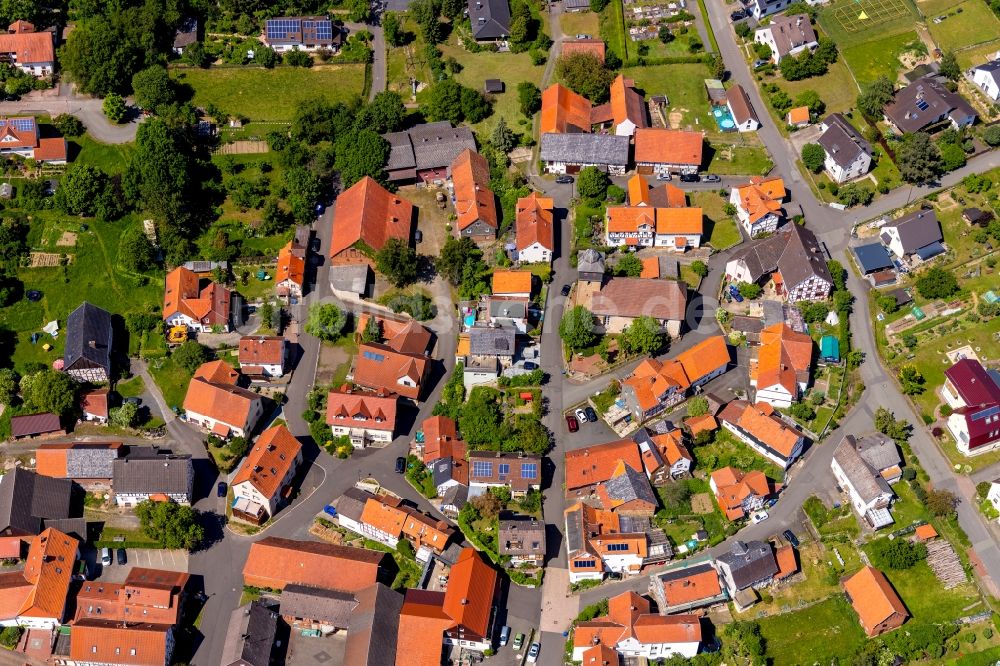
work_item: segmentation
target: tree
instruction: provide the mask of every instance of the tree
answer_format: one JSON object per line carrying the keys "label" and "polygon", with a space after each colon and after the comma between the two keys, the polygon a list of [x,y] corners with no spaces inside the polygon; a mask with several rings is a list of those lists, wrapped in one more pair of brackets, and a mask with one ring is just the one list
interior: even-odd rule
{"label": "tree", "polygon": [[119,241],[117,258],[119,266],[131,272],[143,272],[153,267],[155,254],[154,249],[144,232],[140,227],[134,225],[127,228],[123,233]]}
{"label": "tree", "polygon": [[53,119],[53,124],[62,136],[67,137],[74,137],[81,136],[85,133],[86,129],[84,125],[79,119],[69,113],[64,113],[57,116]]}
{"label": "tree", "polygon": [[589,0],[590,8],[594,13],[599,13],[603,11],[608,5],[610,0]]}
{"label": "tree", "polygon": [[9,368],[2,368],[0,371],[0,404],[8,407],[18,395],[19,387],[19,376],[15,371]]}
{"label": "tree", "polygon": [[763,289],[758,285],[754,283],[747,283],[743,282],[738,285],[738,290],[741,296],[749,300],[753,300],[759,297]]}
{"label": "tree", "polygon": [[385,41],[391,46],[397,47],[402,45],[403,35],[402,27],[397,12],[389,11],[382,14],[382,28]]}
{"label": "tree", "polygon": [[894,98],[895,87],[892,81],[885,75],[881,75],[863,88],[857,99],[857,107],[867,116],[874,119],[882,117],[883,108]]}
{"label": "tree", "polygon": [[492,145],[504,154],[508,154],[518,145],[518,138],[509,127],[503,117],[501,117],[491,132],[490,141]]}
{"label": "tree", "polygon": [[541,108],[541,91],[534,83],[527,81],[521,81],[517,87],[520,110],[522,114],[529,118]]}
{"label": "tree", "polygon": [[462,87],[457,81],[449,78],[435,83],[431,86],[427,96],[426,109],[429,119],[436,120],[447,120],[457,125],[463,119],[462,104]]}
{"label": "tree", "polygon": [[438,43],[442,37],[439,18],[441,11],[441,5],[440,0],[416,0],[410,4],[409,9],[410,13],[416,22],[419,28],[425,43],[432,45]]}
{"label": "tree", "polygon": [[572,350],[583,349],[593,344],[598,336],[594,329],[594,315],[582,305],[578,305],[565,312],[559,326],[559,334],[564,343]]}
{"label": "tree", "polygon": [[713,71],[713,75],[718,79],[722,80],[725,76],[727,70],[725,62],[721,55],[716,54],[712,56],[712,61],[711,66]]}
{"label": "tree", "polygon": [[982,136],[985,142],[992,147],[1000,145],[1000,125],[991,125],[984,130]]}
{"label": "tree", "polygon": [[162,105],[168,105],[175,101],[176,95],[173,83],[168,74],[166,68],[161,65],[154,65],[135,74],[132,78],[132,85],[135,103],[139,108],[149,111],[153,110]]}
{"label": "tree", "polygon": [[597,56],[591,53],[575,53],[570,55],[559,57],[556,63],[556,75],[567,87],[597,104],[607,101],[610,91],[609,87],[614,77],[613,74]]}
{"label": "tree", "polygon": [[39,412],[50,412],[60,416],[67,416],[76,406],[76,394],[77,384],[69,375],[50,369],[46,369],[39,372],[23,377],[20,381],[21,396],[26,406]]}
{"label": "tree", "polygon": [[605,197],[611,181],[608,175],[596,167],[588,166],[580,170],[577,180],[577,192],[581,197],[599,200]]}
{"label": "tree", "polygon": [[643,263],[638,256],[632,253],[627,253],[619,259],[615,265],[615,272],[617,275],[631,277],[639,277],[643,269]]}
{"label": "tree", "polygon": [[798,402],[791,405],[789,412],[792,416],[802,421],[808,422],[815,418],[816,415],[814,410],[808,403]]}
{"label": "tree", "polygon": [[383,274],[394,286],[401,287],[413,283],[417,276],[417,258],[415,250],[405,241],[398,238],[390,238],[385,243],[383,247],[375,253],[376,267],[379,273]]}
{"label": "tree", "polygon": [[930,181],[941,171],[941,158],[938,148],[931,139],[924,131],[905,135],[902,144],[896,151],[896,162],[903,180],[910,183],[921,184]]}
{"label": "tree", "polygon": [[[301,50],[296,46],[289,51],[285,52],[282,58],[284,64],[290,66],[307,68],[313,66],[313,60],[311,56],[308,52]],[[350,2],[359,3],[363,0],[350,0]]]}
{"label": "tree", "polygon": [[754,621],[738,621],[726,625],[722,632],[723,640],[723,653],[726,657],[727,662],[756,666],[765,663],[763,659],[766,651],[766,639],[762,636],[759,624]]}
{"label": "tree", "polygon": [[325,341],[335,341],[340,337],[347,324],[347,314],[336,305],[331,303],[316,303],[310,307],[307,320],[304,329],[306,333]]}
{"label": "tree", "polygon": [[[373,178],[384,183],[385,176],[384,166],[389,153],[389,143],[375,131],[366,128],[358,131],[352,135],[346,134],[338,140],[335,149],[335,165],[340,174],[341,183],[346,189],[366,176]],[[311,211],[321,193],[321,187],[314,175],[308,174],[316,182],[315,191],[310,187],[310,196],[305,197],[311,215]]]}
{"label": "tree", "polygon": [[939,266],[934,266],[920,274],[916,281],[917,292],[925,299],[937,299],[948,298],[959,291],[959,285],[953,273]]}
{"label": "tree", "polygon": [[700,260],[695,260],[691,265],[691,269],[693,273],[702,278],[706,277],[709,272],[709,267],[704,261]]}
{"label": "tree", "polygon": [[687,400],[687,415],[690,417],[697,417],[705,415],[709,412],[709,404],[707,398],[703,396],[695,396]]}
{"label": "tree", "polygon": [[921,543],[916,543],[900,538],[890,540],[886,538],[880,538],[871,542],[869,546],[869,555],[873,564],[880,569],[886,569],[903,570],[908,569],[927,556],[926,546]]}
{"label": "tree", "polygon": [[462,87],[461,91],[460,102],[461,111],[463,119],[470,123],[476,123],[480,122],[489,116],[492,112],[492,106],[489,100],[478,90],[466,87]]}
{"label": "tree", "polygon": [[197,514],[192,507],[180,505],[173,502],[158,502],[146,500],[136,505],[135,512],[139,519],[142,531],[146,536],[159,542],[163,548],[192,550],[198,547],[204,539],[204,529],[197,523]]}
{"label": "tree", "polygon": [[826,156],[824,149],[820,144],[814,143],[807,143],[802,146],[801,155],[803,163],[812,173],[818,173],[823,170]]}
{"label": "tree", "polygon": [[902,388],[902,392],[906,395],[919,395],[925,391],[924,382],[924,378],[914,366],[908,365],[901,368],[899,377]]}
{"label": "tree", "polygon": [[126,105],[124,99],[119,95],[115,93],[109,93],[104,99],[102,106],[103,111],[107,118],[113,123],[120,124],[125,118],[127,111]]}
{"label": "tree", "polygon": [[824,320],[828,311],[827,305],[821,302],[813,302],[805,305],[801,308],[804,320],[808,323],[817,323]]}
{"label": "tree", "polygon": [[483,253],[468,236],[457,239],[449,235],[435,261],[435,269],[452,284],[456,286],[460,284],[467,264],[481,259]]}
{"label": "tree", "polygon": [[672,32],[666,24],[662,24],[659,28],[658,33],[658,37],[662,44],[667,44],[674,40],[674,36]]}
{"label": "tree", "polygon": [[966,156],[962,146],[958,143],[949,143],[939,142],[938,147],[940,158],[941,169],[946,172],[950,172],[965,166],[966,162]]}
{"label": "tree", "polygon": [[896,419],[893,413],[889,410],[883,407],[879,407],[875,414],[875,426],[877,431],[889,437],[898,443],[905,443],[909,438],[910,423],[905,420]]}
{"label": "tree", "polygon": [[345,106],[338,104],[332,104],[322,97],[310,97],[300,102],[295,108],[291,123],[290,133],[292,137],[308,144],[314,144],[324,141],[336,141],[339,137],[339,130],[350,132],[348,128],[352,119],[346,116],[348,112]]}
{"label": "tree", "polygon": [[865,206],[871,203],[874,197],[874,192],[869,188],[857,183],[850,183],[840,188],[837,194],[838,199],[840,203],[848,207],[853,207],[858,205]]}
{"label": "tree", "polygon": [[71,215],[92,215],[97,204],[104,195],[108,187],[108,178],[106,174],[96,167],[79,164],[74,164],[65,174],[56,193],[55,202],[58,208]]}
{"label": "tree", "polygon": [[398,93],[391,91],[382,91],[377,94],[372,101],[363,107],[359,113],[356,127],[369,129],[379,134],[394,132],[402,126],[407,113],[401,98]]}
{"label": "tree", "polygon": [[804,106],[808,107],[811,115],[815,117],[823,114],[825,110],[825,104],[817,92],[810,90],[805,90],[796,97],[794,102],[796,106]]}
{"label": "tree", "polygon": [[653,355],[660,351],[665,346],[665,335],[657,321],[650,316],[641,316],[634,319],[623,331],[619,340],[624,352],[628,354]]}
{"label": "tree", "polygon": [[943,54],[939,64],[939,74],[947,78],[952,81],[957,81],[961,76],[961,69],[959,65],[954,51],[948,50]]}
{"label": "tree", "polygon": [[133,403],[125,402],[121,406],[111,409],[109,413],[109,421],[114,425],[121,428],[130,428],[135,427],[138,423],[139,409],[137,405]]}
{"label": "tree", "polygon": [[189,373],[194,373],[200,365],[208,361],[209,357],[208,349],[194,340],[187,340],[172,352],[171,357],[174,363],[185,369]]}
{"label": "tree", "polygon": [[927,493],[927,497],[925,503],[928,509],[936,516],[948,516],[954,514],[959,500],[952,492],[944,489],[934,489]]}
{"label": "tree", "polygon": [[363,343],[378,343],[382,341],[382,328],[378,318],[370,315],[362,332],[361,339]]}
{"label": "tree", "polygon": [[369,10],[370,6],[368,0],[349,0],[346,4],[348,8],[348,14],[350,21],[357,23],[367,23],[369,18],[370,12]]}
{"label": "tree", "polygon": [[607,190],[607,200],[612,203],[621,204],[625,202],[626,196],[625,190],[621,187],[612,183]]}
{"label": "tree", "polygon": [[194,67],[204,68],[208,66],[211,61],[210,57],[201,41],[197,41],[188,45],[184,50],[182,56],[182,60],[186,63]]}

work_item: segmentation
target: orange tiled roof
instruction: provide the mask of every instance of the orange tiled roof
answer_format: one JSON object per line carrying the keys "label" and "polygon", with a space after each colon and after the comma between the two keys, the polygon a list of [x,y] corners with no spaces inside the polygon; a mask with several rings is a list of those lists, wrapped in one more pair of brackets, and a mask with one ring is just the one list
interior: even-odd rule
{"label": "orange tiled roof", "polygon": [[707,431],[711,432],[715,430],[719,427],[716,418],[710,414],[705,414],[701,416],[688,418],[684,422],[686,426],[690,429],[692,436],[697,436],[700,432]]}
{"label": "orange tiled roof", "polygon": [[560,53],[561,57],[582,53],[589,53],[597,57],[603,63],[605,60],[606,47],[604,41],[597,39],[570,39],[562,41]]}
{"label": "orange tiled roof", "polygon": [[703,158],[703,135],[699,132],[658,128],[642,128],[635,131],[634,159],[636,163],[671,164],[694,166],[700,166]]}
{"label": "orange tiled roof", "polygon": [[793,125],[800,124],[805,124],[809,122],[810,116],[809,108],[806,106],[792,108],[788,113],[788,122]]}
{"label": "orange tiled roof", "polygon": [[700,236],[703,232],[703,216],[701,208],[689,207],[681,208],[656,208],[656,233],[661,234],[684,234]]}
{"label": "orange tiled roof", "polygon": [[282,489],[281,484],[290,470],[295,466],[302,447],[298,439],[283,424],[266,429],[257,439],[239,470],[231,482],[233,486],[248,482],[253,486],[266,498],[275,498]]}
{"label": "orange tiled roof", "polygon": [[180,617],[181,596],[190,577],[187,573],[151,569],[135,566],[129,573],[124,583],[86,581],[77,593],[75,623],[89,618],[117,622],[140,619],[146,622],[165,625],[175,625]]}
{"label": "orange tiled roof", "polygon": [[54,33],[46,31],[36,33],[32,25],[31,31],[24,32],[20,31],[21,27],[30,24],[20,21],[10,26],[19,31],[11,34],[0,32],[0,53],[13,54],[16,62],[22,65],[32,64],[55,63]]}
{"label": "orange tiled roof", "polygon": [[608,232],[622,233],[627,232],[637,232],[644,226],[650,234],[656,231],[657,209],[647,207],[619,206],[607,207],[606,214]]}
{"label": "orange tiled roof", "polygon": [[654,188],[652,196],[656,196],[660,189],[663,191],[666,202],[666,207],[671,208],[683,207],[687,206],[686,194],[684,190],[669,183],[667,183],[658,188]]}
{"label": "orange tiled roof", "polygon": [[575,629],[573,641],[576,648],[586,645],[602,645],[614,646],[625,639],[634,639],[643,644],[700,642],[702,637],[700,621],[696,615],[679,614],[664,616],[651,612],[651,605],[647,599],[633,592],[625,592],[608,600],[609,610],[607,615],[590,621],[579,623]]}
{"label": "orange tiled roof", "polygon": [[584,97],[559,84],[554,84],[543,90],[542,99],[540,133],[557,133],[590,132],[591,126],[591,102]]}
{"label": "orange tiled roof", "polygon": [[[355,383],[372,389],[398,393],[406,397],[418,399],[421,395],[429,368],[429,359],[423,353],[401,353],[384,344],[369,343],[360,345],[355,361],[353,379]],[[414,387],[403,385],[399,380],[405,377],[414,383]]]}
{"label": "orange tiled roof", "polygon": [[737,188],[740,206],[749,216],[751,223],[756,221],[772,213],[778,213],[781,209],[781,203],[786,194],[783,179],[779,177],[765,179],[756,176],[751,178],[751,182],[747,184]]}
{"label": "orange tiled roof", "polygon": [[711,478],[716,488],[716,496],[718,503],[729,520],[737,520],[745,515],[742,504],[749,496],[766,497],[771,493],[769,482],[763,472],[756,470],[746,472],[727,466],[712,473]]}
{"label": "orange tiled roof", "polygon": [[661,455],[668,464],[672,465],[682,459],[693,461],[692,457],[686,446],[683,444],[682,433],[681,429],[676,429],[664,434],[656,435],[651,438],[653,442],[657,447]]}
{"label": "orange tiled roof", "polygon": [[495,230],[498,226],[498,217],[494,193],[489,187],[490,177],[489,164],[484,156],[467,148],[459,154],[451,165],[452,182],[454,190],[454,202],[457,219],[457,227],[461,231],[480,220]]}
{"label": "orange tiled roof", "polygon": [[672,579],[663,583],[665,598],[670,606],[677,606],[715,597],[722,592],[718,573],[714,568],[709,567],[701,571],[681,578]]}
{"label": "orange tiled roof", "polygon": [[777,549],[775,556],[775,560],[778,566],[778,573],[774,575],[778,581],[794,574],[798,569],[795,550],[790,544]]}
{"label": "orange tiled roof", "polygon": [[275,537],[267,537],[253,543],[243,569],[244,584],[281,590],[288,584],[300,584],[325,589],[352,592],[359,590],[376,582],[381,564],[388,556],[383,552],[308,541],[299,541]]}
{"label": "orange tiled roof", "polygon": [[914,534],[922,541],[926,541],[934,538],[938,536],[936,529],[929,523],[917,527]]}
{"label": "orange tiled roof", "polygon": [[814,341],[807,335],[796,331],[782,322],[766,328],[760,333],[760,347],[756,363],[751,363],[750,376],[758,388],[764,388],[781,384],[792,396],[797,396],[798,382],[807,382],[810,368]]}
{"label": "orange tiled roof", "polygon": [[843,587],[859,617],[862,626],[870,636],[877,632],[877,626],[895,614],[910,617],[903,603],[882,572],[870,566],[866,566],[842,583]]}
{"label": "orange tiled roof", "polygon": [[582,666],[616,666],[620,663],[619,654],[613,649],[602,642],[597,645],[589,648],[582,653]]}
{"label": "orange tiled roof", "polygon": [[532,273],[528,271],[502,270],[497,270],[493,272],[492,283],[492,293],[495,295],[504,295],[526,293],[531,293],[532,289]]}
{"label": "orange tiled roof", "polygon": [[[385,344],[397,352],[406,353],[423,353],[427,349],[432,336],[429,330],[412,319],[395,319],[384,316],[374,315],[380,326],[382,338]],[[359,340],[373,314],[365,312],[358,314],[355,337]]]}
{"label": "orange tiled roof", "polygon": [[33,158],[37,161],[41,162],[52,161],[65,161],[67,158],[67,143],[64,137],[54,137],[50,138],[41,138],[37,146],[33,152]]}
{"label": "orange tiled roof", "polygon": [[656,406],[664,395],[672,389],[686,389],[690,386],[690,382],[681,363],[673,359],[669,359],[662,362],[652,358],[647,358],[638,365],[630,376],[625,379],[623,383],[633,388],[639,407],[646,411]]}
{"label": "orange tiled roof", "polygon": [[333,220],[330,256],[334,257],[360,243],[375,251],[380,250],[391,237],[409,243],[414,208],[412,203],[396,194],[391,193],[370,177],[365,176],[337,197]]}
{"label": "orange tiled roof", "polygon": [[802,434],[788,425],[775,415],[772,407],[766,403],[759,403],[752,405],[744,401],[732,401],[723,411],[720,415],[720,419],[734,424],[785,457],[789,457]]}
{"label": "orange tiled roof", "polygon": [[650,189],[647,182],[642,176],[637,173],[627,181],[628,202],[630,206],[650,205]]}
{"label": "orange tiled roof", "polygon": [[730,355],[724,337],[720,335],[708,338],[686,351],[679,354],[676,359],[683,367],[686,375],[694,383],[730,361]]}
{"label": "orange tiled roof", "polygon": [[62,619],[65,608],[79,543],[76,539],[53,528],[48,528],[32,539],[22,575],[25,580],[32,585],[31,591],[23,602],[18,614],[30,616]]}
{"label": "orange tiled roof", "polygon": [[304,286],[305,265],[305,261],[304,257],[298,255],[293,249],[293,241],[289,241],[279,252],[276,274],[276,283],[279,284],[288,280],[300,288]]}
{"label": "orange tiled roof", "polygon": [[220,384],[236,385],[239,378],[239,372],[226,362],[221,360],[217,360],[204,363],[197,368],[193,375],[193,378]]}
{"label": "orange tiled roof", "polygon": [[433,416],[424,420],[421,426],[424,436],[423,462],[429,462],[441,458],[465,459],[467,452],[466,444],[458,437],[457,426],[454,420],[445,416]]}
{"label": "orange tiled roof", "polygon": [[247,423],[253,404],[260,400],[260,396],[253,392],[234,385],[212,382],[196,377],[190,381],[183,405],[184,410],[205,416],[228,426],[243,429]]}
{"label": "orange tiled roof", "polygon": [[545,197],[539,197],[537,192],[533,192],[530,196],[518,199],[516,206],[516,248],[521,252],[536,242],[550,251],[554,250],[553,199]]}
{"label": "orange tiled roof", "polygon": [[83,392],[80,397],[79,404],[81,410],[86,413],[102,417],[107,418],[109,414],[109,407],[108,402],[109,392],[109,388],[101,388]]}
{"label": "orange tiled roof", "polygon": [[239,354],[239,362],[241,366],[277,365],[282,364],[285,354],[285,341],[283,337],[277,336],[245,336],[240,339]]}
{"label": "orange tiled roof", "polygon": [[660,271],[659,256],[653,256],[642,259],[642,270],[639,277],[643,279],[658,279],[660,276]]}
{"label": "orange tiled roof", "polygon": [[381,395],[359,392],[331,391],[328,395],[326,421],[328,425],[353,426],[369,428],[375,430],[395,430],[398,398],[395,394]]}
{"label": "orange tiled roof", "polygon": [[55,445],[57,446],[45,445],[39,447],[35,454],[36,462],[36,473],[40,475],[56,478],[67,478],[67,458],[69,446]]}
{"label": "orange tiled roof", "polygon": [[620,460],[637,470],[643,469],[642,462],[638,447],[632,440],[624,439],[566,452],[565,459],[566,489],[571,490],[588,486],[606,481],[611,478]]}
{"label": "orange tiled roof", "polygon": [[645,128],[647,125],[645,100],[634,88],[634,81],[619,74],[613,81],[610,87],[610,106],[613,122],[615,126],[619,125],[630,120],[637,128]]}
{"label": "orange tiled roof", "polygon": [[405,599],[399,617],[399,623],[397,635],[396,666],[441,666],[443,634],[455,624],[443,609],[443,592],[410,589],[405,592]]}
{"label": "orange tiled roof", "polygon": [[86,619],[74,624],[72,628],[70,647],[70,658],[77,663],[125,664],[132,666],[162,666],[167,660],[169,625],[143,623],[124,626],[114,621],[91,619]]}
{"label": "orange tiled roof", "polygon": [[163,316],[166,319],[178,312],[195,320],[213,324],[223,325],[228,323],[230,308],[230,290],[211,281],[204,289],[200,289],[200,280],[197,274],[183,267],[179,267],[167,274],[165,281]]}
{"label": "orange tiled roof", "polygon": [[485,562],[480,554],[470,547],[466,547],[461,552],[456,563],[452,566],[444,599],[443,608],[446,614],[458,624],[472,630],[480,636],[486,637],[492,611],[497,583],[497,572]]}

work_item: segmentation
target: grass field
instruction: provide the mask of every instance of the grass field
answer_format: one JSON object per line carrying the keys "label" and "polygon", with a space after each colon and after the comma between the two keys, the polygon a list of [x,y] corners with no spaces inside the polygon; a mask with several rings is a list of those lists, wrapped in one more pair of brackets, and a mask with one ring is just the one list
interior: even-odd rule
{"label": "grass field", "polygon": [[580,12],[565,12],[561,14],[559,20],[562,33],[571,39],[578,34],[588,34],[595,38],[598,37],[600,28],[600,20],[599,15],[591,11],[584,11]]}
{"label": "grass field", "polygon": [[[995,40],[1000,34],[1000,21],[985,3],[980,0],[967,0],[957,5],[953,5],[928,16],[927,27],[935,41],[942,50],[957,50]],[[945,20],[936,24],[932,19],[935,15],[946,16]]]}
{"label": "grass field", "polygon": [[166,402],[169,407],[182,407],[187,388],[192,376],[188,371],[173,362],[172,358],[167,357],[159,359],[155,359],[149,362],[149,369]]}
{"label": "grass field", "polygon": [[710,157],[705,171],[720,175],[764,175],[773,168],[773,164],[766,149],[761,146],[730,146],[719,143],[713,143],[710,152]]}
{"label": "grass field", "polygon": [[769,664],[802,664],[829,663],[837,658],[843,663],[865,642],[865,636],[854,612],[843,595],[837,594],[824,601],[803,610],[774,616],[759,620],[762,635],[766,639]]}
{"label": "grass field", "polygon": [[910,0],[841,0],[824,7],[819,14],[820,24],[841,49],[868,41],[876,37],[881,38],[910,30],[919,19],[918,13]]}
{"label": "grass field", "polygon": [[712,132],[717,129],[711,115],[704,87],[704,79],[711,77],[707,66],[702,63],[685,63],[625,68],[623,72],[624,76],[634,79],[637,87],[644,91],[647,98],[653,95],[662,94],[667,96],[670,102],[670,111],[683,113],[682,129],[698,130],[706,129]]}
{"label": "grass field", "polygon": [[959,51],[956,55],[958,61],[961,68],[965,69],[975,65],[981,64],[991,59],[993,55],[1000,49],[1000,38],[989,43]]}
{"label": "grass field", "polygon": [[702,208],[705,221],[705,231],[708,238],[707,242],[716,250],[722,250],[737,244],[742,241],[742,237],[733,218],[725,215],[723,208],[727,202],[726,198],[719,196],[716,192],[704,191],[689,192],[689,205]]}
{"label": "grass field", "polygon": [[[634,54],[634,50],[626,36],[625,31],[624,13],[622,0],[612,0],[605,9],[601,12],[599,20],[600,27],[599,32],[601,37],[606,43],[608,48],[616,53],[623,61],[627,61],[630,56]],[[564,34],[568,34],[564,27],[563,29]]]}
{"label": "grass field", "polygon": [[794,100],[803,92],[809,90],[817,92],[826,105],[825,114],[836,112],[844,112],[854,107],[859,89],[843,57],[832,64],[825,75],[796,81],[787,81],[778,77],[772,80]]}
{"label": "grass field", "polygon": [[98,167],[109,173],[120,173],[124,171],[128,160],[134,149],[133,144],[106,144],[95,141],[88,135],[79,137],[68,140],[68,146],[70,161],[75,164]]}
{"label": "grass field", "polygon": [[402,93],[404,101],[410,100],[410,80],[411,76],[422,82],[427,83],[431,81],[431,72],[423,55],[424,43],[420,36],[420,32],[414,20],[410,17],[408,12],[403,12],[401,29],[404,34],[412,35],[413,39],[408,45],[397,47],[387,47],[387,89]]}
{"label": "grass field", "polygon": [[916,33],[912,31],[893,34],[843,49],[842,54],[847,63],[850,67],[856,80],[861,85],[872,81],[880,75],[887,75],[891,80],[895,80],[901,65],[898,58],[900,54],[906,51],[908,45],[918,40]]}
{"label": "grass field", "polygon": [[320,96],[332,102],[345,101],[362,95],[365,77],[365,65],[354,64],[350,65],[319,65],[309,68],[279,66],[270,70],[258,67],[224,67],[207,69],[191,68],[171,68],[173,78],[192,87],[194,91],[193,104],[201,106],[211,103],[228,113],[244,112],[251,120],[283,121],[290,120],[298,103],[305,99]]}

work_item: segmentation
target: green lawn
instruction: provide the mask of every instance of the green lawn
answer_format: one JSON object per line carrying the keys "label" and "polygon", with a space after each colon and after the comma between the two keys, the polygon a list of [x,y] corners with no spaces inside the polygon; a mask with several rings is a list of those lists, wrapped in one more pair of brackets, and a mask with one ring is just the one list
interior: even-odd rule
{"label": "green lawn", "polygon": [[[824,31],[842,48],[852,46],[904,32],[912,30],[914,23],[921,18],[910,0],[896,0],[891,4],[894,11],[891,17],[881,21],[876,18],[881,8],[877,5],[891,5],[884,0],[838,0],[822,8],[819,14],[819,21]],[[863,10],[870,18],[862,23],[855,20]]]}
{"label": "green lawn", "polygon": [[696,130],[705,129],[712,133],[717,129],[711,114],[704,86],[704,79],[710,78],[711,73],[704,63],[685,63],[625,68],[623,72],[624,76],[634,79],[636,86],[644,92],[647,98],[660,94],[668,96],[670,104],[670,111],[683,113],[681,129]]}
{"label": "green lawn", "polygon": [[[1000,21],[985,2],[978,0],[967,0],[963,3],[954,4],[936,11],[933,15],[927,15],[927,26],[935,41],[942,50],[956,50],[994,40],[1000,35]],[[940,23],[935,23],[932,19],[939,15],[948,17]]]}
{"label": "green lawn", "polygon": [[944,589],[926,561],[920,561],[911,568],[903,570],[888,569],[883,572],[890,581],[914,619],[929,623],[950,621],[964,615],[977,612],[983,609],[963,610],[980,600],[974,584],[970,582],[949,590]]}
{"label": "green lawn", "polygon": [[121,397],[135,397],[141,395],[145,389],[144,381],[141,376],[136,376],[127,381],[116,383],[115,390]]}
{"label": "green lawn", "polygon": [[[607,48],[616,53],[624,63],[630,56],[634,54],[634,47],[630,46],[625,30],[624,14],[622,0],[612,0],[605,9],[601,12],[599,20],[599,29],[600,37],[607,43]],[[564,27],[563,29],[564,34],[569,34]]]}
{"label": "green lawn", "polygon": [[962,50],[956,54],[960,66],[964,69],[981,64],[991,59],[993,55],[1000,49],[1000,39],[972,48]]}
{"label": "green lawn", "polygon": [[122,173],[125,169],[128,160],[134,149],[133,144],[106,144],[96,141],[86,134],[80,137],[68,139],[69,156],[71,163],[98,167],[109,173]]}
{"label": "green lawn", "polygon": [[828,663],[839,658],[843,664],[867,639],[852,608],[842,594],[837,594],[804,610],[773,616],[759,620],[762,635],[766,640],[766,648],[770,663],[779,664],[801,664]]}
{"label": "green lawn", "polygon": [[824,115],[834,112],[845,112],[854,107],[859,89],[842,55],[828,70],[825,75],[796,81],[786,81],[778,77],[765,80],[772,80],[794,100],[803,92],[809,90],[817,92],[826,105]]}
{"label": "green lawn", "polygon": [[901,184],[901,176],[898,168],[895,164],[885,153],[881,146],[877,144],[873,146],[875,153],[875,165],[870,172],[878,183],[887,182],[890,189],[893,189]]}
{"label": "green lawn", "polygon": [[745,471],[760,470],[770,479],[780,481],[784,475],[782,470],[755,452],[737,439],[727,431],[720,429],[717,433],[713,442],[699,447],[694,451],[696,468],[703,470],[708,474],[718,469],[729,466]]}
{"label": "green lawn", "polygon": [[900,54],[906,51],[906,47],[918,39],[916,33],[911,30],[903,33],[883,37],[843,49],[841,54],[851,69],[856,80],[862,85],[875,79],[880,75],[887,75],[891,80],[895,80],[901,65],[898,58]]}
{"label": "green lawn", "polygon": [[365,65],[358,64],[336,65],[317,65],[311,68],[281,66],[271,69],[247,66],[204,69],[171,67],[171,77],[190,86],[194,89],[193,103],[201,107],[211,103],[228,113],[241,113],[252,120],[283,121],[290,120],[298,104],[305,99],[320,96],[331,102],[347,101],[362,94],[365,77]]}
{"label": "green lawn", "polygon": [[763,175],[767,173],[773,168],[773,164],[766,149],[762,146],[747,145],[741,146],[732,146],[718,142],[713,144],[707,149],[708,161],[706,171],[720,175]]}
{"label": "green lawn", "polygon": [[600,26],[600,16],[589,10],[579,12],[565,12],[561,14],[559,20],[562,33],[571,38],[578,34],[588,34],[595,38],[599,38]]}
{"label": "green lawn", "polygon": [[[689,46],[691,38],[696,38],[701,41],[696,29],[691,26],[686,34],[680,34],[680,31],[675,32],[675,38],[665,45],[659,39],[645,40],[636,44],[644,44],[649,48],[648,57],[656,58],[661,57],[679,57],[692,55]],[[693,53],[704,53],[704,47]]]}
{"label": "green lawn", "polygon": [[728,200],[715,192],[699,191],[689,193],[689,202],[691,206],[702,207],[705,223],[705,234],[708,238],[707,242],[716,250],[725,249],[742,241],[742,237],[733,218],[725,215],[723,209]]}
{"label": "green lawn", "polygon": [[182,407],[187,390],[192,374],[185,369],[175,364],[170,357],[150,360],[149,369],[166,402],[169,407]]}

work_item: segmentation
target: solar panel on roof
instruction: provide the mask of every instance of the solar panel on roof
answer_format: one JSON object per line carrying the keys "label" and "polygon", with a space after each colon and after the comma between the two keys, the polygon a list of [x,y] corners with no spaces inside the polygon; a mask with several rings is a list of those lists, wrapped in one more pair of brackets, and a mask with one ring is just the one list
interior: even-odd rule
{"label": "solar panel on roof", "polygon": [[992,406],[988,408],[975,413],[971,417],[973,421],[983,420],[996,415],[1000,414],[1000,406]]}
{"label": "solar panel on roof", "polygon": [[20,131],[32,131],[35,127],[35,122],[33,118],[13,118],[8,120],[9,125]]}
{"label": "solar panel on roof", "polygon": [[537,464],[533,463],[522,463],[521,470],[521,479],[537,479]]}
{"label": "solar panel on roof", "polygon": [[473,477],[493,477],[493,469],[492,462],[482,461],[473,461]]}
{"label": "solar panel on roof", "polygon": [[916,105],[920,110],[924,111],[928,110],[929,106],[927,102],[923,99],[919,99],[916,101]]}
{"label": "solar panel on roof", "polygon": [[364,358],[378,362],[381,362],[385,360],[385,356],[377,353],[365,350],[363,353]]}

